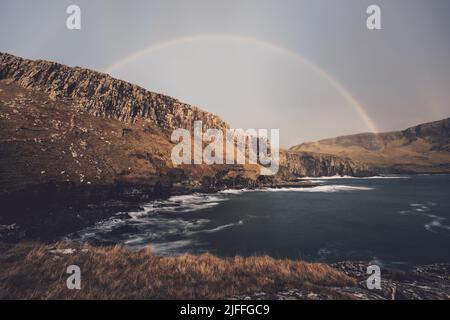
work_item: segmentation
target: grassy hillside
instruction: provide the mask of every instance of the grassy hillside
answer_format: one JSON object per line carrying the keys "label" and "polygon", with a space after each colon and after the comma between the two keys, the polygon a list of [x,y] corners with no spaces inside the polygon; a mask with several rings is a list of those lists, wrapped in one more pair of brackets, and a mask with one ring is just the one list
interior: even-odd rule
{"label": "grassy hillside", "polygon": [[[14,246],[0,244],[0,299],[222,299],[244,294],[259,292],[274,292],[291,288],[297,288],[319,293],[326,293],[332,298],[350,298],[344,294],[340,294],[336,288],[356,285],[356,280],[333,268],[324,264],[287,260],[279,260],[268,257],[238,257],[221,259],[209,254],[197,255],[184,255],[176,257],[155,257],[148,248],[137,253],[121,247],[97,247],[87,246],[79,247],[62,243],[54,245],[21,244]],[[67,273],[65,268],[70,265],[79,265],[82,275],[82,290],[68,290],[66,286]],[[74,252],[63,250],[68,248],[75,248]]]}
{"label": "grassy hillside", "polygon": [[331,139],[327,139],[316,142],[305,143],[295,146],[289,150],[293,151],[314,152],[339,156],[348,158],[365,163],[381,172],[417,172],[415,173],[428,172],[434,173],[443,172],[450,172],[450,118],[442,120],[420,125],[401,131],[375,134],[367,133],[339,137]]}

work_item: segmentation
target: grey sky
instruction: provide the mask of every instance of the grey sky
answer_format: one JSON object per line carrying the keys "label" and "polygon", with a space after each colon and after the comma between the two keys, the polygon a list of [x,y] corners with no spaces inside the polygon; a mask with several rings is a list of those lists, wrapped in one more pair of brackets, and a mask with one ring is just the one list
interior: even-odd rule
{"label": "grey sky", "polygon": [[[377,128],[383,131],[397,129],[450,116],[450,1],[446,0],[310,0],[306,1],[222,0],[105,1],[97,0],[56,0],[50,1],[0,0],[0,50],[28,58],[53,60],[73,66],[80,66],[108,72],[115,76],[199,106],[220,116],[234,127],[280,128],[281,143],[286,146],[305,141],[371,130],[344,91],[351,94],[365,110]],[[372,3],[382,7],[382,30],[370,31],[365,28],[366,9]],[[82,30],[70,31],[65,27],[66,9],[69,4],[78,4],[82,11]],[[124,58],[146,48],[154,48],[116,68],[110,68]]]}

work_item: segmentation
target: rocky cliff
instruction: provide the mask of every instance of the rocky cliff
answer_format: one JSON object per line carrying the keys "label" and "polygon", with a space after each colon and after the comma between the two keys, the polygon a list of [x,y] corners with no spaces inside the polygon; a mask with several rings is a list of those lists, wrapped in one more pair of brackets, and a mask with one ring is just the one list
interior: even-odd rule
{"label": "rocky cliff", "polygon": [[322,153],[352,159],[353,161],[366,163],[373,171],[381,173],[443,173],[450,172],[450,118],[418,125],[405,130],[375,134],[367,133],[345,136],[302,144],[292,147],[290,151]]}
{"label": "rocky cliff", "polygon": [[167,96],[148,91],[136,85],[113,78],[107,74],[77,67],[73,68],[53,62],[39,60],[35,61],[24,59],[0,52],[0,79],[11,79],[22,87],[46,92],[53,101],[70,98],[73,102],[75,107],[92,115],[115,119],[128,122],[134,122],[139,118],[145,118],[160,128],[170,130],[178,128],[192,128],[193,121],[202,120],[206,128],[224,128],[228,125],[218,117],[210,113],[206,112]]}
{"label": "rocky cliff", "polygon": [[280,173],[281,177],[286,180],[298,177],[313,177],[326,176],[343,175],[354,176],[369,176],[374,174],[366,164],[350,160],[351,159],[331,155],[314,153],[287,151],[283,151],[280,155]]}
{"label": "rocky cliff", "polygon": [[31,185],[66,182],[78,185],[108,185],[118,182],[152,185],[163,183],[170,185],[185,181],[189,185],[200,186],[205,176],[215,177],[217,172],[227,170],[239,173],[231,175],[242,177],[249,173],[255,178],[254,171],[230,166],[223,168],[196,166],[174,168],[171,162],[170,155],[173,145],[169,140],[172,130],[180,128],[192,129],[194,121],[201,120],[205,128],[228,128],[227,124],[215,115],[167,96],[148,91],[140,87],[98,72],[77,67],[73,68],[53,62],[28,60],[0,52],[0,120],[2,124],[0,131],[0,147],[2,151],[0,177],[0,192],[23,189]]}
{"label": "rocky cliff", "polygon": [[[169,138],[171,131],[178,128],[192,128],[193,121],[201,120],[206,128],[229,128],[227,124],[216,116],[167,96],[148,91],[138,86],[113,78],[109,75],[77,67],[73,68],[57,63],[39,60],[33,61],[0,52],[0,93],[2,97],[2,147],[5,153],[1,160],[6,168],[15,163],[15,170],[6,170],[0,176],[0,186],[3,190],[35,184],[41,184],[53,181],[66,181],[78,184],[109,184],[115,181],[154,183],[174,176],[175,181],[186,180],[191,184],[196,180],[206,181],[206,185],[223,186],[222,182],[236,186],[249,178],[256,181],[258,175],[254,167],[231,166],[180,168],[175,175],[170,159],[171,144]],[[282,173],[275,178],[284,179],[300,176],[332,175],[336,174],[361,175],[363,167],[346,159],[318,154],[294,153],[284,153],[281,158]],[[27,154],[34,154],[35,158],[30,159]]]}

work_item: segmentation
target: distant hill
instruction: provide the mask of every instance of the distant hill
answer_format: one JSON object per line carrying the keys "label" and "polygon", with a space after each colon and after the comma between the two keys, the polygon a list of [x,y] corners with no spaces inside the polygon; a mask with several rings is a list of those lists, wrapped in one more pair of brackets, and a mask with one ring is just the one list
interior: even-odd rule
{"label": "distant hill", "polygon": [[418,125],[405,130],[375,134],[371,133],[365,133],[345,136],[300,144],[289,149],[293,152],[312,152],[349,158],[355,161],[366,163],[372,169],[378,172],[395,173],[431,173],[450,172],[450,118],[442,120]]}

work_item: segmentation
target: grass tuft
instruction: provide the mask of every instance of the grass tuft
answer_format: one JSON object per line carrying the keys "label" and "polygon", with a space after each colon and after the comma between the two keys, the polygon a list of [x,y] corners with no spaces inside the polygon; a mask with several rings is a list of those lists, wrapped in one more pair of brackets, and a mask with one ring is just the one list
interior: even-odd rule
{"label": "grass tuft", "polygon": [[[275,259],[267,256],[257,257],[249,257],[219,258],[211,254],[193,255],[189,254],[173,257],[160,257],[153,255],[150,249],[145,249],[138,252],[131,251],[121,246],[99,247],[62,242],[54,245],[46,245],[30,243],[24,243],[13,246],[0,244],[0,299],[221,299],[258,292],[273,292],[295,288],[313,288],[317,290],[321,288],[352,286],[356,285],[356,280],[325,264],[304,262],[285,259]],[[68,290],[66,286],[66,268],[70,265],[78,265],[81,270],[81,290]],[[62,249],[75,248],[75,252],[71,254],[63,254]]]}

